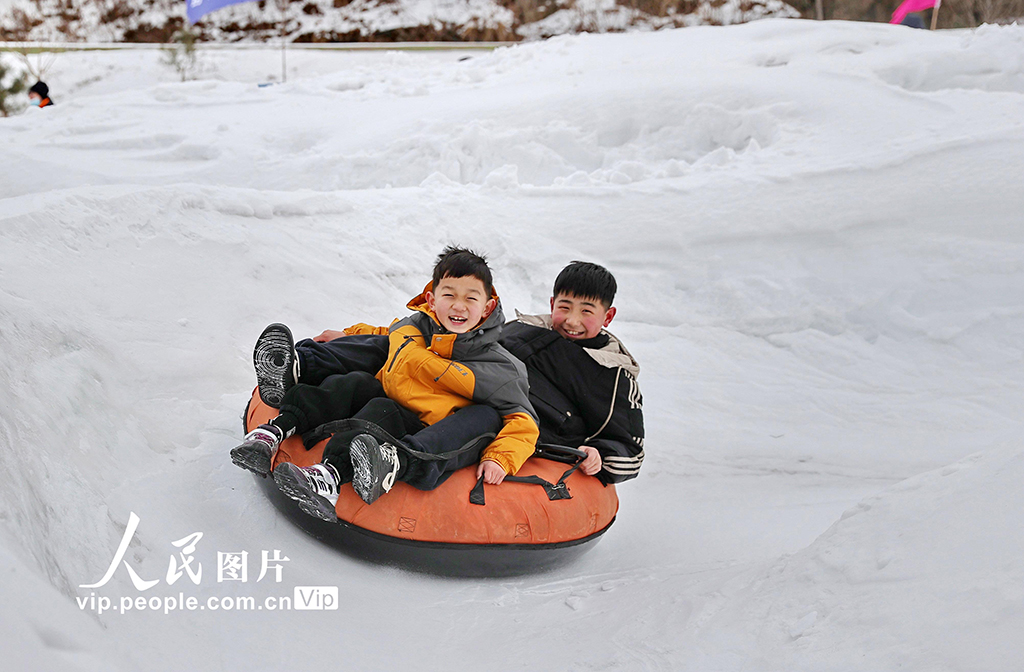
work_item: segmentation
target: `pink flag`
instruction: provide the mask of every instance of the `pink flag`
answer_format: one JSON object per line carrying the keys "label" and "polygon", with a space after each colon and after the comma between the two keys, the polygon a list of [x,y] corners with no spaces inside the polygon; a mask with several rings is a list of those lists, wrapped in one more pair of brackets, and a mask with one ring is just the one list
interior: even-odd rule
{"label": "pink flag", "polygon": [[937,4],[936,0],[905,0],[894,12],[890,21],[891,24],[900,24],[908,13],[921,11],[933,7]]}

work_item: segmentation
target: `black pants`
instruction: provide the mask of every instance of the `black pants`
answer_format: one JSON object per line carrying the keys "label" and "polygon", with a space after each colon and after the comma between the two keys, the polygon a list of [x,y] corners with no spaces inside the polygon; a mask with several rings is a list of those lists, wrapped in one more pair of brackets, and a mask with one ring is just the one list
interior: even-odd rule
{"label": "black pants", "polygon": [[299,341],[295,347],[300,366],[300,382],[312,385],[318,385],[331,375],[348,373],[359,371],[375,374],[385,365],[389,349],[388,337],[383,335],[355,335],[336,339],[325,343],[316,342],[310,339]]}
{"label": "black pants", "polygon": [[281,417],[293,420],[297,433],[303,434],[328,422],[352,417],[365,406],[370,400],[386,396],[381,385],[371,373],[356,371],[340,375],[330,375],[318,384],[297,383],[286,391],[279,408]]}
{"label": "black pants", "polygon": [[482,405],[470,405],[459,410],[438,422],[414,434],[405,436],[404,441],[414,450],[435,455],[459,450],[455,456],[442,460],[410,459],[409,465],[400,479],[421,490],[431,490],[445,481],[454,471],[478,462],[482,450],[492,442],[503,426],[502,418],[493,407]]}
{"label": "black pants", "polygon": [[[453,471],[478,462],[481,452],[501,430],[502,420],[497,411],[488,406],[472,405],[461,409],[431,426],[424,426],[417,415],[386,396],[379,382],[369,373],[357,371],[340,375],[329,375],[318,385],[296,384],[285,393],[280,409],[281,415],[293,422],[298,433],[306,433],[328,422],[351,418],[363,420],[374,424],[406,444],[398,447],[432,455],[455,452],[447,459],[425,459],[402,449],[403,467],[399,474],[400,479],[421,490],[430,490],[443,483]],[[366,430],[350,429],[335,433],[325,448],[323,459],[337,470],[343,482],[349,482],[353,476],[349,449],[352,438]]]}
{"label": "black pants", "polygon": [[[353,418],[372,423],[395,438],[420,431],[424,426],[415,414],[385,396],[381,396],[368,401],[359,411],[349,416],[343,416],[337,419]],[[336,432],[328,442],[324,450],[322,461],[331,465],[336,469],[343,482],[350,482],[353,474],[350,453],[350,444],[355,437],[367,431],[364,429],[349,429]]]}

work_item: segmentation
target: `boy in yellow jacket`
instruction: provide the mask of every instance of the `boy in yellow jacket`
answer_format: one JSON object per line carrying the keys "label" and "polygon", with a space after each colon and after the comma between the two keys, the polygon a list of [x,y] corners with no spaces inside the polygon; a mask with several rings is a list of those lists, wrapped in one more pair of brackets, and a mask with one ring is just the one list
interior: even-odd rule
{"label": "boy in yellow jacket", "polygon": [[[270,456],[281,440],[297,431],[304,434],[328,422],[351,418],[344,431],[335,433],[324,452],[323,463],[305,468],[283,462],[272,472],[279,487],[310,514],[333,522],[339,485],[350,480],[360,497],[370,504],[400,479],[422,489],[433,489],[453,471],[476,461],[477,451],[458,449],[489,442],[479,456],[478,477],[498,485],[507,474],[514,474],[533,453],[539,432],[535,413],[529,401],[526,367],[497,342],[505,319],[485,259],[468,250],[448,246],[437,259],[431,283],[407,305],[414,313],[384,329],[361,324],[345,330],[346,337],[387,338],[387,357],[375,377],[359,371],[329,376],[317,385],[303,384],[295,369],[296,356],[287,327],[272,324],[257,343],[257,367],[263,399],[280,390],[279,417],[251,432],[231,454],[235,463],[254,471],[269,470]],[[259,360],[278,363],[260,375]],[[430,459],[438,456],[438,450],[445,450],[445,459]]]}

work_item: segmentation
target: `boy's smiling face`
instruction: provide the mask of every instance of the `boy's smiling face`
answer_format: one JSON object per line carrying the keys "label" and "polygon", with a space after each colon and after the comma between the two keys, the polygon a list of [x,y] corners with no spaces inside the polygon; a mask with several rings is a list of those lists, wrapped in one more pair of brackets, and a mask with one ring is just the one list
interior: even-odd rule
{"label": "boy's smiling face", "polygon": [[466,276],[455,278],[446,275],[439,282],[437,287],[426,293],[428,306],[435,314],[441,326],[454,333],[466,333],[478,326],[495,308],[496,300],[486,295],[484,282],[474,276]]}
{"label": "boy's smiling face", "polygon": [[551,306],[552,328],[562,336],[571,340],[583,340],[596,337],[600,332],[602,328],[608,326],[614,317],[616,311],[614,307],[605,307],[600,300],[588,297],[579,297],[566,293],[562,293],[551,299]]}

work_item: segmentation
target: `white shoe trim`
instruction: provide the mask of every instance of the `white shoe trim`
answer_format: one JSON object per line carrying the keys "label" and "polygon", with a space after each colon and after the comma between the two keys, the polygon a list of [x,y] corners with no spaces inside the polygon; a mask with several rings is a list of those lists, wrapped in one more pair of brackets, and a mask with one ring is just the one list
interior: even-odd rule
{"label": "white shoe trim", "polygon": [[386,474],[382,482],[382,488],[384,492],[389,492],[395,482],[400,465],[397,450],[395,447],[388,443],[380,444],[381,453],[384,460],[392,462],[392,467],[390,473]]}
{"label": "white shoe trim", "polygon": [[258,427],[246,435],[243,440],[248,441],[257,440],[268,444],[272,450],[276,448],[280,441],[279,436],[269,430]]}
{"label": "white shoe trim", "polygon": [[313,491],[318,495],[326,498],[334,504],[337,504],[338,494],[338,486],[336,481],[334,475],[326,465],[322,464],[316,464],[302,470],[307,479]]}

